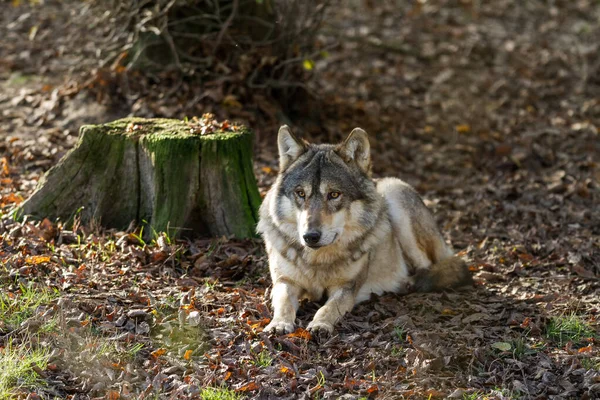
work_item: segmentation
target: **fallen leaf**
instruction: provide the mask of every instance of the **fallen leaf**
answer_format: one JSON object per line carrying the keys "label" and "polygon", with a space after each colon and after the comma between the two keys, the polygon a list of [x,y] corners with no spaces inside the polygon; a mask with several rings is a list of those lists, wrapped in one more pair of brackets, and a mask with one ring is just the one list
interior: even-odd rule
{"label": "fallen leaf", "polygon": [[259,387],[257,383],[253,381],[245,385],[236,390],[242,392],[253,391],[258,390]]}
{"label": "fallen leaf", "polygon": [[300,328],[297,328],[295,332],[285,335],[288,337],[298,337],[307,340],[311,340],[312,336],[310,332],[304,329],[299,327]]}
{"label": "fallen leaf", "polygon": [[107,400],[117,400],[121,397],[120,396],[119,392],[112,390],[107,392],[106,397]]}
{"label": "fallen leaf", "polygon": [[157,358],[165,354],[166,353],[166,349],[162,348],[159,348],[151,353],[152,356],[156,358]]}
{"label": "fallen leaf", "polygon": [[495,147],[494,153],[495,151],[496,156],[501,157],[510,155],[512,152],[512,146],[511,146],[507,144],[500,144]]}
{"label": "fallen leaf", "polygon": [[461,125],[457,125],[455,128],[458,133],[469,133],[471,130],[471,128],[469,124],[459,124]]}
{"label": "fallen leaf", "polygon": [[29,31],[28,39],[31,41],[33,41],[35,38],[39,29],[39,26],[36,25],[36,26],[31,27]]}
{"label": "fallen leaf", "polygon": [[578,353],[582,353],[591,352],[592,350],[592,345],[588,345],[588,346],[580,348],[579,350],[578,348]]}
{"label": "fallen leaf", "polygon": [[522,253],[518,255],[518,257],[521,261],[528,262],[532,260],[533,260],[534,257],[530,254],[526,253]]}
{"label": "fallen leaf", "polygon": [[222,103],[225,107],[236,108],[240,108],[244,107],[242,105],[234,95],[228,95],[223,99]]}
{"label": "fallen leaf", "polygon": [[483,319],[487,319],[487,315],[483,313],[475,313],[467,317],[466,317],[461,321],[464,323],[470,323],[482,320]]}
{"label": "fallen leaf", "polygon": [[10,204],[20,204],[23,200],[22,196],[18,196],[13,193],[8,193],[10,194],[0,197],[0,207],[3,207]]}
{"label": "fallen leaf", "polygon": [[50,261],[50,257],[48,256],[34,256],[26,258],[25,262],[29,264],[38,265],[44,263],[46,263]]}
{"label": "fallen leaf", "polygon": [[426,399],[437,398],[446,398],[446,394],[443,392],[432,389],[430,389],[424,392],[424,394]]}
{"label": "fallen leaf", "polygon": [[155,251],[157,252],[153,252],[151,256],[151,262],[155,263],[158,262],[166,260],[168,258],[168,254],[162,251]]}
{"label": "fallen leaf", "polygon": [[215,311],[218,316],[219,314],[219,316],[224,314],[226,310],[224,309],[226,308],[221,307]]}
{"label": "fallen leaf", "polygon": [[571,265],[570,270],[579,276],[585,278],[596,278],[595,274],[591,271],[585,268],[580,265],[576,264],[577,265]]}
{"label": "fallen leaf", "polygon": [[372,394],[374,394],[378,392],[379,390],[378,386],[376,385],[372,385],[367,389],[367,393]]}
{"label": "fallen leaf", "polygon": [[491,347],[502,351],[507,351],[511,350],[512,347],[510,343],[504,342],[496,342],[492,344]]}
{"label": "fallen leaf", "polygon": [[186,351],[183,357],[186,360],[190,360],[191,356],[193,352],[193,350],[186,350]]}
{"label": "fallen leaf", "polygon": [[499,282],[504,281],[507,279],[504,275],[496,273],[483,271],[485,272],[478,273],[477,278],[486,280],[488,282]]}
{"label": "fallen leaf", "polygon": [[457,398],[462,399],[466,397],[465,394],[467,393],[464,389],[458,388],[457,387],[449,396],[448,394],[448,398]]}
{"label": "fallen leaf", "polygon": [[57,231],[56,227],[54,225],[48,218],[44,218],[44,219],[40,224],[39,228],[41,229],[41,233],[40,237],[44,240],[48,242],[55,238]]}
{"label": "fallen leaf", "polygon": [[248,320],[248,324],[250,325],[252,329],[264,328],[270,321],[270,319],[268,318],[263,318],[256,321]]}
{"label": "fallen leaf", "polygon": [[444,308],[441,312],[441,314],[447,316],[456,315],[459,313],[449,308]]}
{"label": "fallen leaf", "polygon": [[126,126],[126,132],[128,133],[132,133],[136,131],[142,130],[143,128],[141,125],[135,124],[132,122]]}
{"label": "fallen leaf", "polygon": [[314,69],[315,64],[313,60],[307,59],[306,58],[303,62],[303,68],[308,71]]}

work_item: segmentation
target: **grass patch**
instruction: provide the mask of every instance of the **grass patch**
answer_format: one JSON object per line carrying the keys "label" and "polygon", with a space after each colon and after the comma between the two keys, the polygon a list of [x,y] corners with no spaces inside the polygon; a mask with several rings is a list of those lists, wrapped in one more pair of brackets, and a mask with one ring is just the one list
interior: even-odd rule
{"label": "grass patch", "polygon": [[164,322],[158,323],[156,327],[152,329],[151,337],[155,346],[165,348],[176,353],[189,349],[193,350],[193,354],[203,354],[208,348],[208,337],[204,329],[200,326],[180,325],[177,320]]}
{"label": "grass patch", "polygon": [[210,388],[205,388],[201,390],[200,397],[203,400],[241,400],[246,397],[240,394],[239,394],[232,390],[223,387],[219,388],[212,388],[208,387]]}
{"label": "grass patch", "polygon": [[35,371],[36,367],[42,370],[46,369],[49,358],[49,350],[44,348],[34,349],[27,345],[21,344],[18,346],[13,346],[12,339],[8,345],[0,350],[0,398],[5,399],[10,398],[14,398],[17,392],[23,389],[30,389],[45,385],[45,383]]}
{"label": "grass patch", "polygon": [[39,77],[35,75],[33,75],[23,74],[19,72],[15,72],[10,75],[10,76],[8,80],[8,84],[14,86],[23,86],[31,82],[35,81],[39,81]]}
{"label": "grass patch", "polygon": [[546,328],[546,334],[548,338],[556,342],[561,346],[570,341],[576,344],[581,344],[586,339],[592,337],[596,337],[595,331],[580,317],[572,313],[571,315],[552,318]]}
{"label": "grass patch", "polygon": [[264,350],[263,349],[260,353],[256,354],[254,360],[252,360],[252,364],[262,367],[267,367],[271,365],[273,360],[273,359],[268,351]]}
{"label": "grass patch", "polygon": [[88,360],[103,359],[115,363],[117,363],[133,361],[137,355],[144,347],[144,343],[135,343],[129,344],[116,341],[112,341],[102,337],[92,336],[84,339],[80,349],[78,350],[83,354],[90,354],[85,357]]}
{"label": "grass patch", "polygon": [[39,329],[38,332],[41,333],[54,333],[59,331],[59,322],[57,317],[53,317],[55,318],[50,319],[43,324]]}
{"label": "grass patch", "polygon": [[401,342],[405,341],[406,337],[406,331],[404,328],[404,326],[401,327],[399,326],[395,327],[394,328],[394,332],[397,339]]}
{"label": "grass patch", "polygon": [[523,394],[519,391],[513,391],[503,388],[495,388],[486,393],[478,390],[470,393],[464,393],[462,399],[465,400],[493,399],[499,398],[506,399],[519,399],[523,398]]}
{"label": "grass patch", "polygon": [[391,356],[396,357],[403,356],[405,352],[405,349],[401,346],[394,345],[391,350]]}
{"label": "grass patch", "polygon": [[529,343],[526,337],[518,337],[510,341],[511,346],[512,350],[512,354],[514,359],[520,360],[528,356],[536,354],[545,348],[544,343]]}
{"label": "grass patch", "polygon": [[581,363],[582,367],[588,370],[596,370],[600,371],[600,357],[595,357],[593,358],[585,358],[581,359]]}
{"label": "grass patch", "polygon": [[40,306],[46,304],[59,297],[59,291],[56,289],[37,289],[37,288],[21,286],[20,291],[15,293],[9,292],[0,292],[0,319],[4,324],[14,328],[18,327],[21,323],[34,315],[36,309]]}

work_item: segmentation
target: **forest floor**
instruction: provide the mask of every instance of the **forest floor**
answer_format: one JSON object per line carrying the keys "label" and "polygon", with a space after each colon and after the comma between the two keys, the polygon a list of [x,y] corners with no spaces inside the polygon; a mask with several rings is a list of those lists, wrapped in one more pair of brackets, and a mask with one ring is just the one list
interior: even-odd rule
{"label": "forest floor", "polygon": [[[314,97],[305,117],[291,120],[298,132],[314,141],[338,141],[357,125],[370,132],[375,175],[397,175],[416,187],[434,213],[447,239],[468,263],[477,283],[472,290],[431,294],[385,295],[359,305],[340,322],[333,337],[319,342],[302,329],[282,337],[261,332],[270,319],[268,267],[261,240],[208,239],[176,240],[160,235],[145,243],[136,233],[48,221],[13,221],[9,213],[33,191],[40,177],[76,143],[79,125],[131,115],[180,118],[210,112],[247,123],[257,131],[256,172],[261,191],[265,192],[277,173],[274,139],[280,110],[265,99],[260,105],[223,102],[209,107],[184,94],[175,99],[159,95],[172,89],[155,82],[134,98],[118,95],[103,71],[91,69],[99,56],[93,43],[102,27],[85,23],[86,2],[11,2],[0,15],[0,372],[0,398],[88,399],[179,398],[433,399],[438,398],[479,399],[600,399],[600,41],[600,4],[596,1],[499,1],[381,2],[348,0],[329,10],[320,40],[330,50],[315,62],[314,79],[309,85]],[[319,305],[303,303],[298,316],[300,326],[305,328]]]}

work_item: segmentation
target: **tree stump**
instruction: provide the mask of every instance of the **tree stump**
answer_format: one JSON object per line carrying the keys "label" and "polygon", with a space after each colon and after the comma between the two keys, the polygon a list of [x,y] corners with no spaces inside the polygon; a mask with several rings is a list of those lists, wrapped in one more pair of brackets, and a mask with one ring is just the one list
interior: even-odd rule
{"label": "tree stump", "polygon": [[246,127],[230,126],[227,122],[219,124],[205,115],[201,120],[195,119],[191,122],[166,119],[151,119],[129,118],[102,125],[82,125],[78,144],[48,171],[31,197],[22,204],[20,213],[40,218],[60,219],[66,221],[78,214],[83,223],[95,221],[106,227],[124,229],[133,221],[147,224],[157,232],[164,231],[170,234],[209,234],[214,236],[231,235],[238,237],[250,237],[255,235],[255,226],[258,217],[257,210],[261,202],[252,168],[252,134]]}

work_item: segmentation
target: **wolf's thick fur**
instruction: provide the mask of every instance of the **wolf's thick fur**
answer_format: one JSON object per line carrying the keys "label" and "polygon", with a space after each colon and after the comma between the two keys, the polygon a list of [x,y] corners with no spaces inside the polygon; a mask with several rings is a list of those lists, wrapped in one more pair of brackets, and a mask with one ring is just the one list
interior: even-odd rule
{"label": "wolf's thick fur", "polygon": [[273,284],[272,297],[274,317],[265,330],[286,333],[293,331],[299,299],[306,297],[315,301],[327,294],[328,300],[317,312],[308,330],[331,333],[336,322],[357,303],[368,299],[372,293],[440,290],[471,283],[471,276],[464,262],[453,254],[442,238],[431,213],[411,186],[397,178],[372,179],[369,141],[363,129],[356,128],[344,142],[338,145],[313,145],[297,139],[286,126],[282,126],[278,136],[280,167],[279,176],[261,205],[258,229],[265,241]]}

